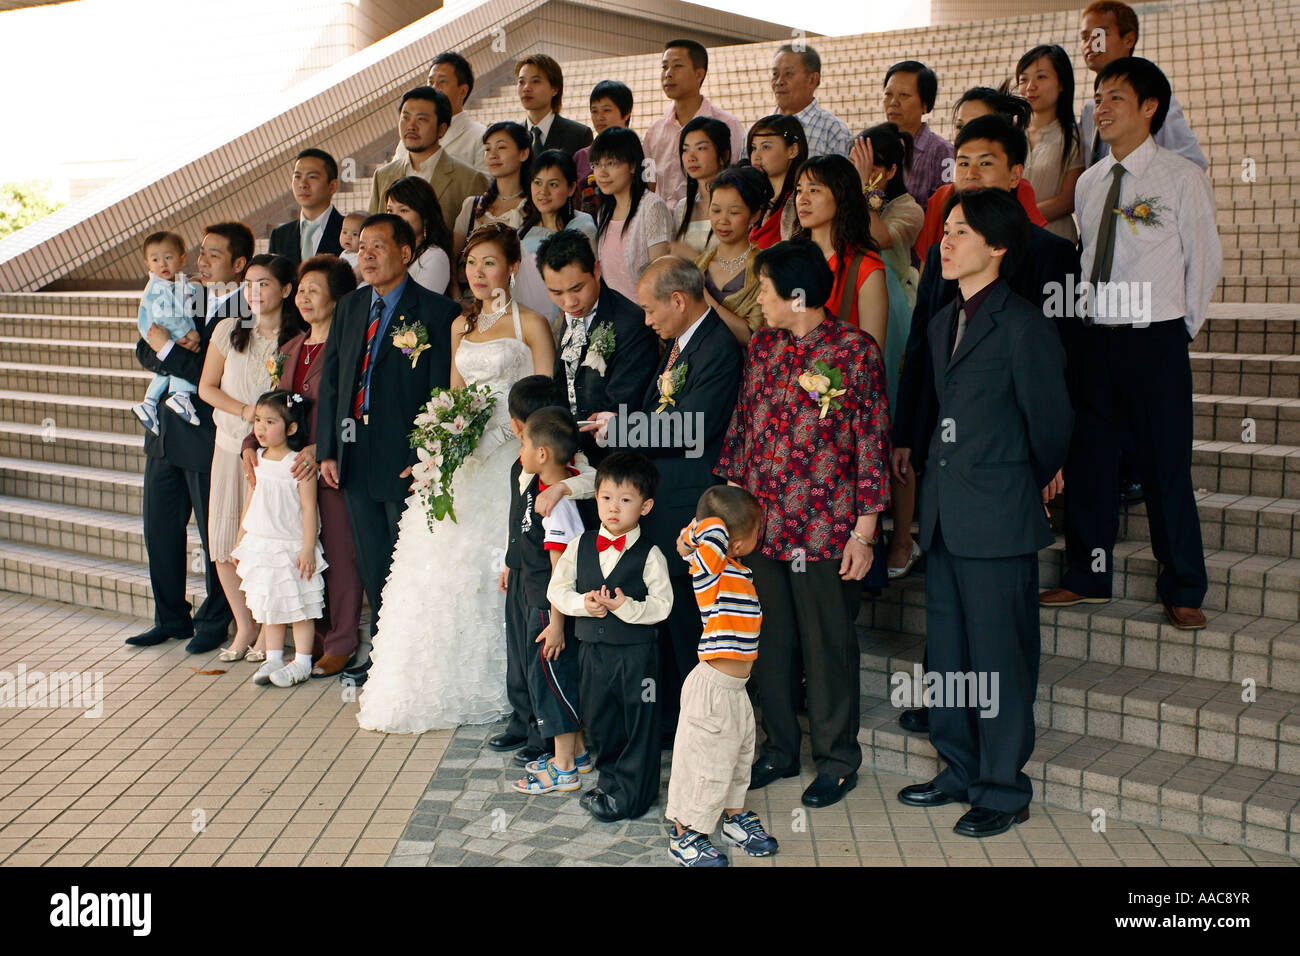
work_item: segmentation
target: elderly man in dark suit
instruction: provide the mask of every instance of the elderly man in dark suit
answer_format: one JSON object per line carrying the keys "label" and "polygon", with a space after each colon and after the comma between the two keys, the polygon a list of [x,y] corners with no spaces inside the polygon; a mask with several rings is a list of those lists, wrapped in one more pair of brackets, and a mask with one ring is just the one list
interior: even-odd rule
{"label": "elderly man in dark suit", "polygon": [[[154,646],[172,638],[192,638],[185,649],[191,653],[207,653],[224,643],[232,613],[213,564],[207,555],[208,500],[215,431],[210,406],[195,395],[193,399],[200,425],[191,426],[165,405],[159,406],[159,434],[146,431],[143,512],[144,535],[155,607],[154,628],[125,640],[132,646]],[[243,222],[223,222],[205,228],[198,254],[198,273],[204,284],[204,315],[194,317],[201,339],[193,351],[172,339],[166,330],[154,325],[136,345],[138,362],[149,371],[198,381],[214,327],[225,317],[252,315],[239,287],[254,250],[254,234]],[[186,570],[191,564],[186,553],[186,528],[192,512],[203,544],[206,598],[192,619],[186,591]]]}
{"label": "elderly man in dark suit", "polygon": [[693,263],[675,256],[663,256],[650,264],[640,278],[637,295],[647,324],[667,344],[639,406],[622,415],[606,410],[592,416],[598,423],[587,428],[606,449],[633,449],[649,457],[660,472],[654,508],[640,526],[666,557],[674,596],[672,613],[660,626],[661,670],[659,693],[665,742],[670,742],[675,731],[682,681],[698,661],[698,641],[703,628],[686,561],[677,554],[676,541],[681,529],[692,522],[701,493],[722,481],[713,474],[735,403],[742,372],[742,354],[734,336],[704,299],[704,276]]}
{"label": "elderly man in dark suit", "polygon": [[994,188],[955,193],[947,205],[940,260],[944,278],[957,280],[960,294],[930,321],[929,344],[940,423],[931,438],[921,497],[921,540],[929,555],[926,574],[927,696],[939,691],[930,710],[931,740],[947,766],[933,781],[903,788],[899,801],[922,808],[967,800],[972,808],[956,822],[955,832],[976,838],[998,834],[1026,819],[1033,786],[1022,770],[1034,747],[1033,709],[1039,666],[1038,551],[1053,541],[1043,505],[1068,449],[1073,419],[1065,378],[1065,355],[1057,330],[1037,306],[1015,294],[999,273],[1028,251],[1028,218],[1011,194]]}
{"label": "elderly man in dark suit", "polygon": [[[452,300],[421,287],[406,276],[415,241],[409,226],[396,215],[380,214],[367,217],[360,232],[359,261],[362,277],[369,285],[346,295],[339,301],[324,352],[317,431],[321,478],[329,485],[343,490],[354,535],[358,567],[374,620],[380,611],[382,589],[389,570],[399,522],[410,487],[411,467],[418,458],[408,439],[415,418],[435,387],[449,387],[451,353],[450,330],[460,310]],[[423,325],[430,349],[412,362],[397,353],[391,339],[400,326]],[[358,645],[354,666],[344,671],[341,679],[360,685],[369,669],[369,639]]]}
{"label": "elderly man in dark suit", "polygon": [[289,258],[295,265],[317,254],[338,255],[342,250],[340,235],[344,217],[331,203],[338,186],[338,166],[331,154],[316,148],[308,148],[300,152],[295,160],[291,184],[294,197],[300,208],[299,217],[275,227],[270,237],[269,252]]}

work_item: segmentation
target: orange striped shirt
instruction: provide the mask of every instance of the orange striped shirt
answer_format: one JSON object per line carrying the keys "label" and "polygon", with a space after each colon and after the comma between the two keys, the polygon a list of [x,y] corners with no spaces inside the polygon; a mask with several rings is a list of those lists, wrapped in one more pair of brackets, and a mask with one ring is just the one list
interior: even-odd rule
{"label": "orange striped shirt", "polygon": [[728,557],[729,533],[721,519],[712,517],[693,522],[681,532],[680,540],[693,550],[688,560],[696,599],[700,609],[703,629],[698,648],[699,660],[719,658],[747,661],[756,660],[763,613],[753,583],[753,572],[735,559]]}

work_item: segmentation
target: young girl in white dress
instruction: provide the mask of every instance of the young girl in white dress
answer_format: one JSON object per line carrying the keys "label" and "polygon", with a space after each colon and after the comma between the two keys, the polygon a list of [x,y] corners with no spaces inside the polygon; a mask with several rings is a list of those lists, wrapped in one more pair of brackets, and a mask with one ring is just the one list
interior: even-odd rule
{"label": "young girl in white dress", "polygon": [[[314,622],[323,614],[325,561],[319,539],[316,479],[296,481],[291,473],[298,454],[306,442],[304,397],[278,389],[264,394],[256,402],[253,429],[259,444],[256,486],[247,502],[232,556],[253,619],[264,626],[267,644],[266,659],[253,678],[254,684],[287,687],[307,680],[311,675]],[[293,662],[284,663],[285,625],[292,626],[295,654]],[[222,659],[237,660],[239,656],[223,653]]]}
{"label": "young girl in white dress", "polygon": [[471,313],[452,324],[451,387],[488,386],[497,399],[490,420],[476,448],[454,473],[452,491],[456,521],[443,519],[430,530],[427,511],[419,494],[408,497],[376,625],[369,676],[358,698],[360,727],[390,733],[415,733],[495,720],[507,712],[504,596],[497,587],[509,510],[509,477],[521,447],[510,428],[507,398],[511,386],[524,376],[554,374],[554,342],[547,319],[513,301],[511,280],[521,264],[520,243],[514,228],[494,222],[469,234],[464,251],[465,274],[475,302]]}

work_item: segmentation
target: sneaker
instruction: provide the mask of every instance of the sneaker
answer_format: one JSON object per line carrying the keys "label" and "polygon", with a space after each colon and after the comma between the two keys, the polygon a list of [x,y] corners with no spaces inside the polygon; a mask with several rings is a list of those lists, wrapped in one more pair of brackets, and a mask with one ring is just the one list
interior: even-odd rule
{"label": "sneaker", "polygon": [[[548,762],[554,759],[554,753],[546,752],[539,759],[528,762],[524,766],[525,771],[534,774],[546,770]],[[594,766],[588,751],[574,757],[574,766],[577,773],[582,774],[590,773]]]}
{"label": "sneaker", "polygon": [[165,405],[192,426],[197,426],[201,423],[189,393],[183,392],[175,392],[165,400]]}
{"label": "sneaker", "polygon": [[764,830],[757,814],[752,811],[745,811],[733,816],[723,815],[722,836],[726,841],[735,845],[751,856],[762,857],[774,854],[779,848],[778,841]]}
{"label": "sneaker", "polygon": [[282,660],[276,661],[266,660],[257,671],[252,678],[253,683],[262,686],[270,684],[272,675],[288,665]]}
{"label": "sneaker", "polygon": [[150,430],[154,435],[159,435],[159,427],[156,404],[152,402],[145,401],[133,406],[132,411],[144,426]]}
{"label": "sneaker", "polygon": [[727,858],[716,849],[706,834],[687,829],[681,836],[671,835],[669,841],[670,856],[680,865],[688,867],[725,867],[729,865]]}
{"label": "sneaker", "polygon": [[286,688],[309,680],[311,675],[311,662],[300,662],[294,660],[270,674],[269,679],[271,683],[278,687]]}

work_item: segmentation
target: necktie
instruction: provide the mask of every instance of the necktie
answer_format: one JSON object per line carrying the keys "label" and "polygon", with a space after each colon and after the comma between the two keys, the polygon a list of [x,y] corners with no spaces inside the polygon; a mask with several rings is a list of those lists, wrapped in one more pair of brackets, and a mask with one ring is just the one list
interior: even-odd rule
{"label": "necktie", "polygon": [[968,319],[964,306],[958,306],[958,318],[955,336],[950,358],[954,355],[965,333]]}
{"label": "necktie", "polygon": [[[670,372],[680,355],[680,347],[677,339],[675,339],[669,353],[667,362],[664,370],[664,374]],[[662,395],[662,389],[660,391]]]}
{"label": "necktie", "polygon": [[1112,171],[1112,182],[1106,197],[1100,224],[1096,250],[1090,278],[1093,305],[1085,319],[1085,324],[1092,325],[1096,317],[1096,303],[1099,297],[1097,286],[1109,280],[1113,263],[1116,225],[1121,184],[1121,179],[1125,171],[1123,166],[1116,163]]}
{"label": "necktie", "polygon": [[568,396],[571,412],[577,414],[575,385],[576,375],[582,351],[586,343],[586,335],[585,316],[568,316],[566,330],[562,344],[561,354],[565,364]]}
{"label": "necktie", "polygon": [[531,134],[533,146],[533,161],[543,150],[543,140],[539,125],[533,125],[531,129]]}
{"label": "necktie", "polygon": [[302,261],[311,258],[315,253],[315,246],[313,240],[320,224],[317,222],[306,222],[301,231],[301,246],[300,251]]}
{"label": "necktie", "polygon": [[354,420],[362,417],[363,409],[366,413],[365,420],[368,425],[369,370],[373,343],[377,333],[383,310],[383,299],[377,299],[372,310],[372,318],[367,330],[366,343],[359,375],[360,384],[357,389],[353,405],[352,416]]}
{"label": "necktie", "polygon": [[617,538],[612,539],[598,534],[596,545],[598,553],[602,553],[611,546],[617,551],[621,552],[624,547],[626,535],[622,535]]}

